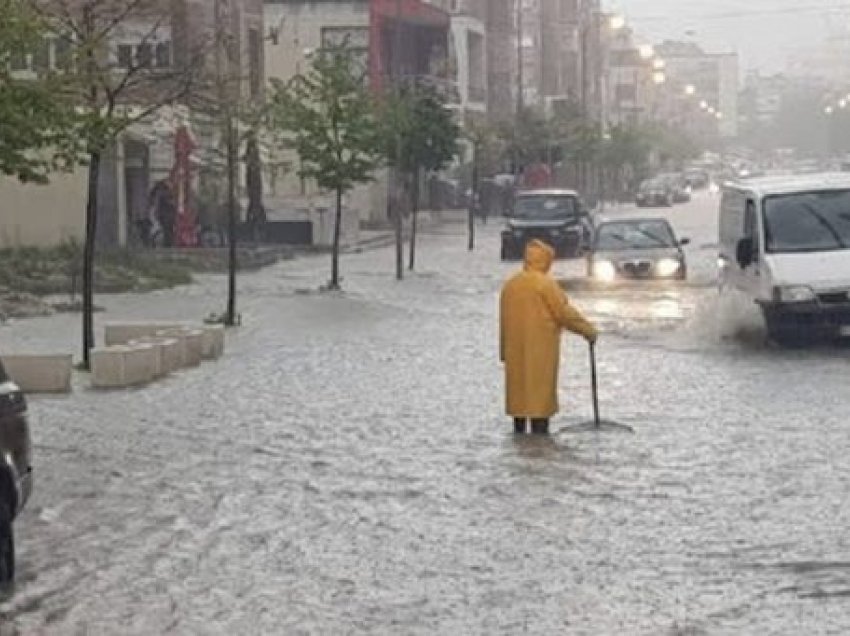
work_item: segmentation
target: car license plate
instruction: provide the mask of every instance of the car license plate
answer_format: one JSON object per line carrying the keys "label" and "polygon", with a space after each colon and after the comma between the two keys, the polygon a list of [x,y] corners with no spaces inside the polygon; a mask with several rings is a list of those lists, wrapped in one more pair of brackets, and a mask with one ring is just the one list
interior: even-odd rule
{"label": "car license plate", "polygon": [[845,325],[840,327],[839,331],[839,335],[842,337],[846,337],[850,338],[850,325]]}

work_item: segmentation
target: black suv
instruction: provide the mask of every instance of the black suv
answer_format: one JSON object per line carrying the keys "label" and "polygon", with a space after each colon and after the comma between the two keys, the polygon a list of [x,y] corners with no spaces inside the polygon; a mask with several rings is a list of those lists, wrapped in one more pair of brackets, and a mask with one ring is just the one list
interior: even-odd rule
{"label": "black suv", "polygon": [[23,393],[7,374],[0,359],[0,585],[11,583],[14,579],[15,565],[15,556],[13,522],[24,507],[30,495],[32,487],[31,444],[30,433],[27,416],[27,404]]}
{"label": "black suv", "polygon": [[516,195],[514,209],[508,218],[506,229],[502,232],[501,249],[501,260],[514,260],[523,258],[526,244],[531,240],[538,239],[548,244],[555,250],[558,257],[578,257],[588,248],[592,234],[592,225],[589,214],[576,192],[571,190],[550,189],[522,191]]}

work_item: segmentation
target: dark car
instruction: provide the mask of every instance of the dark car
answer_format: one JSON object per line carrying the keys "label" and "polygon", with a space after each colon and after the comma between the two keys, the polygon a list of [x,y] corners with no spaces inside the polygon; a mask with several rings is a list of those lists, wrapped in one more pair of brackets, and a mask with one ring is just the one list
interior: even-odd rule
{"label": "dark car", "polygon": [[539,239],[551,246],[559,257],[578,257],[587,249],[592,232],[592,226],[589,214],[576,192],[571,190],[548,189],[523,191],[516,195],[513,210],[502,233],[501,248],[501,260],[512,260],[522,258],[527,243],[532,240]]}
{"label": "dark car", "polygon": [[15,555],[13,523],[26,504],[32,488],[31,447],[30,433],[27,416],[27,404],[23,393],[7,374],[0,360],[0,584],[7,584],[13,581],[15,569]]}
{"label": "dark car", "polygon": [[587,262],[589,278],[599,282],[610,283],[619,280],[685,280],[687,276],[687,263],[682,247],[690,243],[688,239],[678,240],[667,219],[632,219],[603,222],[597,228]]}
{"label": "dark car", "polygon": [[636,203],[638,207],[672,207],[674,203],[674,191],[672,185],[668,182],[664,180],[655,178],[642,182],[636,196]]}

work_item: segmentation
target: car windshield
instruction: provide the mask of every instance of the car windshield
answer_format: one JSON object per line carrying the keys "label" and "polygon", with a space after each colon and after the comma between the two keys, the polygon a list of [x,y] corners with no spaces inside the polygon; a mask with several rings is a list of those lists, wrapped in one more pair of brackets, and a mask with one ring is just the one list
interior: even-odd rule
{"label": "car windshield", "polygon": [[768,197],[765,202],[764,210],[766,250],[771,253],[812,252],[850,249],[850,190],[805,193]]}
{"label": "car windshield", "polygon": [[596,242],[596,249],[603,251],[613,251],[643,249],[653,249],[669,247],[675,247],[675,238],[669,224],[662,220],[651,220],[649,221],[619,222],[604,224],[598,228]]}
{"label": "car windshield", "polygon": [[522,220],[555,220],[571,218],[578,215],[578,204],[575,196],[565,195],[525,195],[517,198],[513,217]]}
{"label": "car windshield", "polygon": [[655,179],[656,180],[648,180],[643,182],[640,187],[642,191],[648,191],[662,189],[665,187],[663,182],[659,180]]}

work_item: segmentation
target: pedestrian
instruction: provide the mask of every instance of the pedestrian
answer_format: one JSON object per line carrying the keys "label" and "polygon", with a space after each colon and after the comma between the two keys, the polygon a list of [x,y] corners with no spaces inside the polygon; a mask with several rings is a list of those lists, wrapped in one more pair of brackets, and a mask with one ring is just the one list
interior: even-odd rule
{"label": "pedestrian", "polygon": [[150,194],[150,202],[149,206],[154,217],[162,230],[164,247],[170,248],[175,246],[175,228],[177,217],[177,213],[176,204],[171,186],[167,179],[162,179],[156,183]]}
{"label": "pedestrian", "polygon": [[526,245],[524,269],[509,280],[503,287],[500,300],[500,356],[505,367],[506,385],[506,406],[508,415],[514,418],[515,432],[520,435],[526,432],[530,420],[532,433],[546,435],[549,431],[549,419],[559,411],[557,392],[560,357],[560,337],[563,330],[574,332],[592,343],[597,340],[598,331],[570,302],[558,283],[549,273],[555,257],[555,250],[541,241],[533,240]]}

